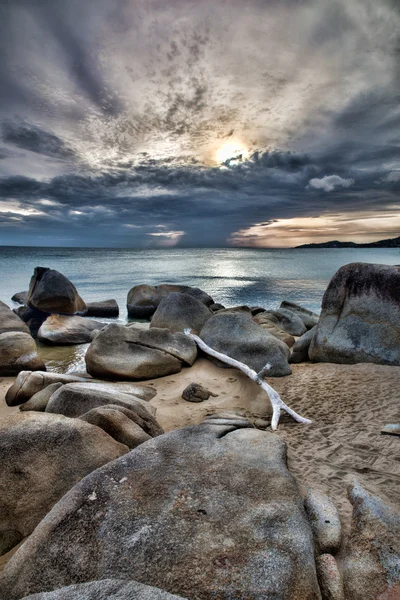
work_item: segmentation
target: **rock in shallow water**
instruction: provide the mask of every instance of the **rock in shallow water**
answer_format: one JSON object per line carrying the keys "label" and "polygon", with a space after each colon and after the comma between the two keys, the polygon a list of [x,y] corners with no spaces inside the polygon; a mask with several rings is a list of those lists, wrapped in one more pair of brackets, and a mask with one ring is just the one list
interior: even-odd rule
{"label": "rock in shallow water", "polygon": [[89,475],[66,494],[9,562],[0,580],[0,593],[9,600],[14,600],[30,593],[45,591],[79,582],[107,578],[131,578],[188,598],[229,600],[233,598],[289,600],[320,600],[320,594],[316,576],[312,535],[294,479],[286,468],[286,446],[278,436],[253,429],[245,422],[237,430],[237,419],[220,419],[214,415],[204,423],[168,433],[145,443],[123,457]]}
{"label": "rock in shallow water", "polygon": [[86,304],[78,293],[74,285],[62,274],[55,270],[44,267],[36,267],[30,283],[27,301],[28,306],[44,312],[50,313],[69,314],[84,313],[86,310]]}
{"label": "rock in shallow water", "polygon": [[0,375],[9,376],[15,375],[27,369],[34,370],[45,370],[45,364],[38,354],[36,344],[30,334],[18,331],[13,331],[0,334]]}
{"label": "rock in shallow water", "polygon": [[87,303],[87,309],[86,316],[97,317],[110,318],[119,316],[119,307],[117,303],[114,299],[107,300],[96,302]]}
{"label": "rock in shallow water", "polygon": [[76,316],[69,316],[53,314],[47,318],[38,331],[38,340],[43,343],[58,345],[83,344],[91,341],[93,332],[104,328],[107,324],[84,317]]}
{"label": "rock in shallow water", "polygon": [[127,305],[128,317],[137,318],[149,319],[155,312],[162,299],[172,293],[184,293],[195,298],[206,306],[210,306],[215,303],[210,296],[200,289],[187,286],[170,284],[162,284],[157,286],[153,286],[145,284],[141,284],[132,288],[129,292],[127,298]]}

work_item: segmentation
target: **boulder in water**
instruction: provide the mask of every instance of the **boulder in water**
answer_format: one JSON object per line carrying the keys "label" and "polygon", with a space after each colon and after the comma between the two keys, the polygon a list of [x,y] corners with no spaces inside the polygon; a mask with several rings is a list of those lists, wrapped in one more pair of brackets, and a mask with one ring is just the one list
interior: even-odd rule
{"label": "boulder in water", "polygon": [[210,306],[214,303],[213,299],[203,291],[198,288],[194,288],[187,286],[168,284],[162,284],[158,286],[151,286],[146,284],[142,284],[132,288],[128,293],[127,304],[128,316],[134,318],[150,319],[154,313],[163,298],[174,292],[187,294],[195,298],[205,305]]}
{"label": "boulder in water", "polygon": [[110,299],[108,300],[88,303],[86,304],[87,308],[86,316],[95,317],[106,318],[119,317],[119,307],[115,299]]}
{"label": "boulder in water", "polygon": [[9,376],[15,375],[27,369],[34,370],[45,370],[45,364],[38,354],[35,342],[29,333],[18,331],[12,331],[0,334],[0,375]]}
{"label": "boulder in water", "polygon": [[27,325],[22,321],[20,317],[13,312],[6,304],[0,301],[0,334],[12,332],[18,332],[29,333],[29,329]]}
{"label": "boulder in water", "polygon": [[27,301],[28,306],[49,313],[69,314],[86,313],[86,304],[79,295],[74,285],[62,274],[55,270],[43,267],[36,267],[30,283]]}
{"label": "boulder in water", "polygon": [[212,311],[201,302],[194,297],[187,294],[174,292],[163,298],[157,308],[151,319],[150,327],[165,328],[173,332],[182,332],[187,328],[191,329],[193,333],[198,334],[207,320],[213,315]]}
{"label": "boulder in water", "polygon": [[71,345],[89,343],[91,340],[93,331],[102,330],[107,324],[84,317],[78,316],[70,316],[51,314],[41,326],[38,332],[38,340],[43,343],[57,345]]}

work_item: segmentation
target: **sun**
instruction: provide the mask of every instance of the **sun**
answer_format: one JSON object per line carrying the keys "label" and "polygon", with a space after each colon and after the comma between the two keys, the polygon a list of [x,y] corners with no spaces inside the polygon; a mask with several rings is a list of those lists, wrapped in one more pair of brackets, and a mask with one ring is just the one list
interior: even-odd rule
{"label": "sun", "polygon": [[216,149],[215,154],[215,160],[219,163],[223,163],[230,159],[246,159],[249,154],[248,148],[240,141],[236,139],[232,139],[225,142]]}

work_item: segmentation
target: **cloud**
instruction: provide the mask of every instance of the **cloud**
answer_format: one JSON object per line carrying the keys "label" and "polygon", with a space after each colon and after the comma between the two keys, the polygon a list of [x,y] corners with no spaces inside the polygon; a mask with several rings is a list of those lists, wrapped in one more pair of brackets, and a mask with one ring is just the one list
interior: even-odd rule
{"label": "cloud", "polygon": [[321,189],[329,193],[339,187],[347,188],[351,186],[355,183],[353,179],[349,178],[348,180],[337,175],[332,175],[328,176],[325,176],[321,178],[312,178],[309,182],[307,188]]}
{"label": "cloud", "polygon": [[69,160],[75,158],[75,154],[72,149],[68,147],[64,141],[54,134],[44,130],[34,124],[22,121],[13,121],[7,120],[2,123],[1,129],[2,139],[4,143],[12,144],[17,147],[32,152],[55,158]]}

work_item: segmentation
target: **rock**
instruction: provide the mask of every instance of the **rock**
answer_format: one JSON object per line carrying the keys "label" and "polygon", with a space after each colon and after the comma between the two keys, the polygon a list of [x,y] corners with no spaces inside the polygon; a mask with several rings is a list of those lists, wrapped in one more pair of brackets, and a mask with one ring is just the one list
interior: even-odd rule
{"label": "rock", "polygon": [[290,348],[295,345],[295,338],[289,334],[279,327],[277,321],[276,322],[272,320],[269,314],[264,311],[262,313],[258,313],[254,316],[253,320],[264,329],[269,333],[278,339],[282,341]]}
{"label": "rock", "polygon": [[33,410],[37,411],[44,412],[50,398],[55,391],[62,387],[63,383],[54,383],[49,385],[43,389],[37,392],[25,403],[20,405],[20,411],[28,411]]}
{"label": "rock", "polygon": [[28,306],[49,313],[72,314],[81,313],[85,313],[86,309],[86,304],[79,295],[74,285],[63,275],[55,270],[43,267],[36,267],[30,283],[27,301]]}
{"label": "rock", "polygon": [[45,313],[36,309],[34,309],[24,305],[17,308],[12,311],[27,325],[32,336],[36,336],[41,326],[48,317],[50,313]]}
{"label": "rock", "polygon": [[295,313],[303,322],[307,330],[311,329],[318,324],[319,320],[319,315],[307,309],[302,307],[298,304],[286,301],[283,301],[280,306],[280,309],[285,309]]}
{"label": "rock", "polygon": [[217,397],[218,395],[211,392],[205,388],[201,385],[196,383],[191,383],[183,390],[182,394],[182,398],[187,401],[192,402],[201,402],[208,399],[210,396]]}
{"label": "rock", "polygon": [[222,304],[218,303],[214,303],[209,306],[209,309],[213,312],[218,312],[219,310],[223,310],[225,308]]}
{"label": "rock", "polygon": [[29,333],[14,331],[0,334],[0,375],[9,376],[15,375],[27,369],[34,370],[45,370],[46,368],[44,363],[37,353],[37,350],[35,342]]}
{"label": "rock", "polygon": [[127,452],[128,448],[118,443],[99,428],[76,419],[68,419],[59,415],[50,415],[38,412],[15,413],[3,418],[0,424],[0,554],[4,553],[11,549],[12,545],[31,533],[36,526],[62,496],[83,477],[92,471]]}
{"label": "rock", "polygon": [[180,372],[184,364],[192,365],[197,355],[197,345],[183,333],[172,333],[166,329],[151,328],[147,330],[115,324],[111,324],[104,328],[91,343],[85,357],[87,372],[98,378],[138,380],[149,379]]}
{"label": "rock", "polygon": [[390,266],[361,263],[352,263],[339,269],[332,279],[323,297],[321,316],[309,350],[310,359],[315,362],[352,363],[370,362],[379,364],[400,365],[400,268]]}
{"label": "rock", "polygon": [[258,314],[266,311],[266,309],[262,307],[257,306],[253,306],[251,307],[250,308],[251,312],[253,316],[259,315]]}
{"label": "rock", "polygon": [[316,331],[316,326],[312,327],[314,328],[308,330],[305,334],[298,338],[293,347],[292,353],[290,357],[290,363],[299,363],[304,362],[309,360],[308,354],[310,345],[314,335]]}
{"label": "rock", "polygon": [[193,333],[198,334],[207,320],[213,315],[212,311],[194,297],[184,293],[179,293],[175,292],[170,294],[162,299],[151,319],[150,327],[165,328],[173,332],[182,332],[187,328],[191,329]]}
{"label": "rock", "polygon": [[90,342],[92,333],[94,331],[103,329],[107,324],[84,317],[78,316],[68,316],[51,314],[41,326],[38,332],[38,339],[43,343],[57,345],[81,344]]}
{"label": "rock", "polygon": [[286,444],[276,435],[248,427],[237,428],[236,419],[220,419],[215,415],[204,423],[167,433],[143,444],[123,457],[88,475],[63,497],[5,567],[0,582],[1,597],[16,600],[30,593],[46,591],[59,587],[104,578],[131,578],[188,598],[226,600],[235,598],[289,600],[320,600],[320,595],[316,575],[312,534],[294,478],[286,468]]}
{"label": "rock", "polygon": [[78,417],[86,413],[94,408],[110,404],[119,405],[127,408],[138,415],[142,421],[139,421],[141,425],[146,424],[145,430],[153,435],[158,435],[162,432],[154,417],[155,408],[145,401],[128,394],[115,392],[103,391],[94,384],[86,383],[71,383],[63,386],[52,395],[46,407],[46,413],[53,413],[62,414],[68,417]]}
{"label": "rock", "polygon": [[12,301],[22,305],[26,305],[27,303],[28,291],[21,291],[23,292],[19,292],[13,295],[11,299]]}
{"label": "rock", "polygon": [[345,597],[354,600],[397,600],[400,596],[400,516],[398,510],[378,497],[371,494],[360,485],[356,483],[349,487],[349,499],[353,506],[351,530],[344,557],[343,572]]}
{"label": "rock", "polygon": [[70,375],[51,372],[37,371],[38,372],[26,371],[21,371],[14,382],[7,391],[5,398],[8,406],[17,406],[27,401],[35,394],[49,385],[55,383],[88,382],[87,378]]}
{"label": "rock", "polygon": [[103,580],[74,585],[58,589],[52,592],[34,594],[26,597],[22,600],[123,600],[185,600],[180,596],[172,595],[158,588],[145,585],[140,582],[112,579]]}
{"label": "rock", "polygon": [[146,284],[142,284],[134,287],[129,291],[127,299],[127,309],[129,317],[137,318],[150,319],[156,310],[159,304],[163,298],[174,292],[184,293],[195,298],[207,306],[214,304],[213,299],[207,294],[198,288],[194,288],[187,286],[168,284],[162,284],[158,286],[151,286]]}
{"label": "rock", "polygon": [[254,427],[258,429],[265,430],[270,426],[270,421],[269,421],[266,419],[258,418],[254,420]]}
{"label": "rock", "polygon": [[255,320],[263,319],[266,320],[268,319],[280,329],[292,336],[302,336],[307,330],[301,318],[294,313],[285,309],[279,309],[277,310],[269,310],[259,313],[255,316]]}
{"label": "rock", "polygon": [[132,449],[152,438],[162,434],[164,432],[155,421],[150,423],[145,421],[134,412],[121,406],[113,404],[109,404],[92,409],[78,418],[82,420],[97,426],[101,428],[118,442],[127,446]]}
{"label": "rock", "polygon": [[386,424],[381,430],[381,434],[395,435],[398,436],[400,435],[400,424]]}
{"label": "rock", "polygon": [[329,554],[323,554],[316,559],[317,573],[320,588],[321,592],[322,600],[345,600],[342,580],[335,558]]}
{"label": "rock", "polygon": [[4,303],[0,301],[0,334],[12,332],[16,332],[29,333],[29,329],[27,325]]}
{"label": "rock", "polygon": [[304,503],[309,519],[314,536],[315,545],[319,554],[336,554],[340,548],[341,542],[341,524],[338,512],[336,507],[330,498],[326,494],[313,489],[308,489]]}
{"label": "rock", "polygon": [[[290,351],[286,344],[271,335],[253,321],[251,313],[237,312],[221,312],[217,313],[207,321],[201,332],[200,336],[207,345],[216,350],[244,363],[258,372],[269,362],[272,366],[268,376],[282,376],[291,374],[291,369],[288,363]],[[223,366],[219,360],[216,364]]]}
{"label": "rock", "polygon": [[111,299],[97,302],[86,303],[87,309],[86,315],[90,317],[95,317],[110,318],[119,316],[119,307],[115,299]]}

